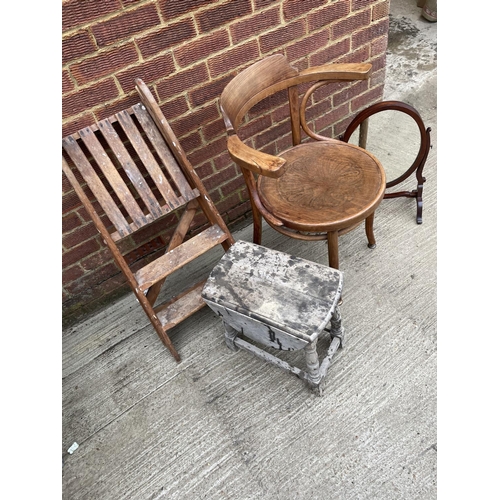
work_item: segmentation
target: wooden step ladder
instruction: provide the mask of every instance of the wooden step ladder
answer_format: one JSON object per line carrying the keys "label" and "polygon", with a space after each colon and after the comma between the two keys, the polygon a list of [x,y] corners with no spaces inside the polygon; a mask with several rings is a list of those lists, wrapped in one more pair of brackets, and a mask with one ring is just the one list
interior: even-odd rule
{"label": "wooden step ladder", "polygon": [[[221,243],[225,251],[235,242],[233,238],[150,91],[141,79],[136,79],[136,89],[140,97],[139,103],[64,138],[63,145],[62,169],[92,220],[160,338],[176,360],[181,359],[166,332],[205,305],[200,293],[206,280],[194,284],[165,303],[155,305],[167,277]],[[183,212],[169,240],[164,254],[137,270],[132,269],[117,243],[161,218],[178,210]],[[193,219],[200,210],[206,215],[208,227],[192,238],[186,239]],[[99,204],[100,209],[94,205],[92,197]]]}

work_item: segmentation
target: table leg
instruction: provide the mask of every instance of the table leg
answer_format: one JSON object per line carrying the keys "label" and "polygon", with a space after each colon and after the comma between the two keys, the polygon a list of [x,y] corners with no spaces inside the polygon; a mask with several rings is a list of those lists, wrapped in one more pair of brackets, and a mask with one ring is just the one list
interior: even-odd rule
{"label": "table leg", "polygon": [[344,336],[344,329],[342,325],[342,320],[340,312],[337,306],[336,306],[333,314],[331,320],[331,330],[330,334],[332,341],[335,337],[340,339],[340,347],[343,348]]}
{"label": "table leg", "polygon": [[321,378],[319,372],[320,365],[318,356],[316,348],[317,343],[317,339],[304,347],[306,365],[309,378],[312,384],[319,384]]}

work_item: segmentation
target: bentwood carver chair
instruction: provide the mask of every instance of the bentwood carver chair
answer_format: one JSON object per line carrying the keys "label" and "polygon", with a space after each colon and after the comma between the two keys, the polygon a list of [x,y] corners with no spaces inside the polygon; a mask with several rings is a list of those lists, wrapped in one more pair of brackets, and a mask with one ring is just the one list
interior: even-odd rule
{"label": "bentwood carver chair", "polygon": [[[262,217],[274,229],[291,237],[304,240],[327,240],[330,267],[339,269],[338,237],[364,222],[369,247],[374,248],[375,242],[373,227],[375,210],[383,199],[386,186],[385,172],[377,158],[364,149],[349,143],[317,136],[311,131],[306,122],[306,104],[311,94],[307,91],[300,103],[298,86],[310,82],[344,81],[369,79],[372,65],[359,63],[330,64],[299,71],[290,65],[282,55],[277,54],[260,60],[244,70],[231,80],[221,94],[220,105],[228,136],[227,145],[229,154],[241,169],[249,192],[253,216],[254,230],[253,241],[260,245],[262,234]],[[239,129],[249,110],[262,100],[283,90],[287,90],[293,146],[276,156],[255,149],[238,136]],[[302,142],[302,131],[313,140]]]}
{"label": "bentwood carver chair", "polygon": [[[63,149],[62,168],[73,188],[92,220],[158,335],[177,362],[181,359],[166,332],[205,305],[201,293],[205,280],[191,286],[160,304],[156,304],[162,285],[172,285],[173,274],[185,265],[220,244],[228,251],[234,240],[155,100],[142,80],[136,79],[136,89],[141,99],[139,103],[64,138],[62,142]],[[179,213],[178,223],[166,245],[165,252],[150,262],[133,271],[119,243],[160,219],[175,212]],[[209,226],[193,237],[186,239],[192,221],[200,209],[205,215]],[[98,205],[94,206],[94,198]]]}

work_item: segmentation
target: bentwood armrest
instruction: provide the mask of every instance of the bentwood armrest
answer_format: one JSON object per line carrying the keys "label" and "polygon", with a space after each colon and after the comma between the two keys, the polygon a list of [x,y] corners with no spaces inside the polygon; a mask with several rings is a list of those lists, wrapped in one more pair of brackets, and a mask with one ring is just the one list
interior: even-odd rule
{"label": "bentwood armrest", "polygon": [[246,145],[236,135],[232,135],[228,137],[227,145],[229,154],[234,161],[239,165],[244,167],[253,172],[262,175],[273,178],[279,178],[284,172],[283,166],[286,162],[285,159],[258,151]]}
{"label": "bentwood armrest", "polygon": [[361,80],[368,79],[372,71],[372,65],[369,63],[333,63],[309,68],[300,72],[299,77],[301,82],[320,80]]}

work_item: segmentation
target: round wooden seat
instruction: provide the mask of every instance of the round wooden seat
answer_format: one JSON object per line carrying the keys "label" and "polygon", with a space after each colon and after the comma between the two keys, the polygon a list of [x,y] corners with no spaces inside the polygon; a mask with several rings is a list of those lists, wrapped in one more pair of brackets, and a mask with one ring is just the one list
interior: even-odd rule
{"label": "round wooden seat", "polygon": [[378,160],[367,151],[354,145],[337,141],[323,141],[319,142],[300,144],[279,155],[286,160],[284,174],[277,178],[260,176],[258,182],[259,195],[265,208],[289,229],[306,233],[326,233],[322,237],[329,240],[330,265],[338,269],[338,235],[348,231],[363,221],[367,221],[367,235],[371,248],[376,244],[373,234],[373,213],[383,199],[386,185],[384,169]]}

